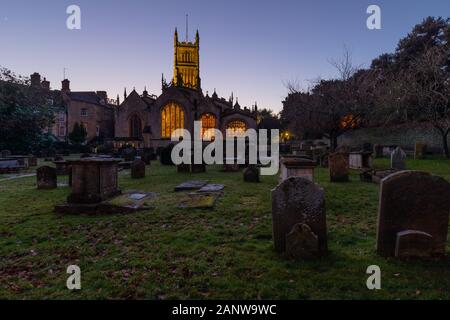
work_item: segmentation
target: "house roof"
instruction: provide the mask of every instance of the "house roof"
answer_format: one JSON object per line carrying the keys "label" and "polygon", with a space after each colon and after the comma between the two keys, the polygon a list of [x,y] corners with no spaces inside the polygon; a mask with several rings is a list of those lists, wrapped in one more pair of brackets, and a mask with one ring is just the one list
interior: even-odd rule
{"label": "house roof", "polygon": [[100,100],[100,99],[96,93],[97,92],[91,92],[87,91],[85,92],[69,92],[68,95],[70,99],[76,101],[85,102],[87,103],[101,105]]}

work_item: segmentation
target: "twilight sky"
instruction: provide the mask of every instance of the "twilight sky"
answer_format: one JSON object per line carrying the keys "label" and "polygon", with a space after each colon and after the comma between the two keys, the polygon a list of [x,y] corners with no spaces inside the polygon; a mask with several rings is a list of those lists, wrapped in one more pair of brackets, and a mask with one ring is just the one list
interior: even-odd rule
{"label": "twilight sky", "polygon": [[[406,34],[427,15],[450,17],[450,0],[340,0],[193,0],[189,1],[99,0],[0,0],[0,64],[22,75],[38,72],[50,81],[52,88],[59,90],[65,67],[73,91],[106,90],[113,99],[119,93],[122,99],[124,87],[130,92],[135,87],[140,94],[146,85],[150,93],[161,94],[161,73],[170,81],[173,71],[173,32],[177,25],[181,39],[185,39],[185,14],[189,14],[190,40],[194,37],[197,28],[200,34],[200,68],[203,90],[212,93],[215,87],[219,95],[228,98],[233,91],[242,106],[252,106],[256,100],[260,108],[267,107],[279,112],[286,90],[282,82],[297,80],[307,85],[307,81],[318,77],[331,78],[336,74],[328,60],[340,57],[346,45],[352,52],[355,64],[368,66],[373,58],[382,53],[393,51],[399,39]],[[367,8],[371,4],[380,5],[382,12],[382,30],[368,30],[366,26]],[[66,25],[66,8],[73,3],[81,7],[81,30],[67,30]]]}

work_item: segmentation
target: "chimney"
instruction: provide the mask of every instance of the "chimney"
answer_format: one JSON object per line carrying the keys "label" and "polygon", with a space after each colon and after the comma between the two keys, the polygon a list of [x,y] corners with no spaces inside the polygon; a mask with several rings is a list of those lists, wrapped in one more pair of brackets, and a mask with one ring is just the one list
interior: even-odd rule
{"label": "chimney", "polygon": [[32,87],[37,87],[37,88],[41,87],[41,78],[40,74],[35,72],[30,76],[31,84]]}
{"label": "chimney", "polygon": [[46,80],[45,76],[44,79],[41,84],[42,88],[46,90],[50,90],[50,82]]}
{"label": "chimney", "polygon": [[64,92],[70,92],[70,81],[68,79],[64,79],[62,82],[62,87],[61,91]]}
{"label": "chimney", "polygon": [[107,102],[108,97],[107,96],[107,92],[105,91],[98,91],[96,92],[97,96],[101,99],[100,100],[104,102],[105,105]]}

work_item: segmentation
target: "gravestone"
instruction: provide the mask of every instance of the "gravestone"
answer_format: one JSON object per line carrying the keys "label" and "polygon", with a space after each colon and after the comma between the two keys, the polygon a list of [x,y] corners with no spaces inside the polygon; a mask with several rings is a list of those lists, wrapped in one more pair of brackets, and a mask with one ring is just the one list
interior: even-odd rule
{"label": "gravestone", "polygon": [[56,169],[48,166],[45,166],[41,167],[36,170],[37,180],[37,189],[53,189],[57,188],[57,178]]}
{"label": "gravestone", "polygon": [[1,153],[1,157],[3,158],[7,158],[11,156],[11,151],[9,150],[2,150]]}
{"label": "gravestone", "polygon": [[410,171],[401,171],[388,176],[381,181],[377,233],[377,251],[381,256],[414,257],[424,257],[441,256],[445,254],[447,238],[450,207],[450,183],[441,177],[433,176],[426,172]]}
{"label": "gravestone", "polygon": [[[327,235],[325,205],[325,195],[323,190],[316,184],[306,179],[298,177],[292,177],[279,184],[272,192],[272,203],[273,235],[275,248],[277,252],[291,255],[297,258],[308,258],[312,256],[324,256],[327,252]],[[300,248],[296,247],[301,244]]]}
{"label": "gravestone", "polygon": [[349,174],[348,153],[342,153],[338,152],[329,155],[329,161],[330,182],[349,182]]}
{"label": "gravestone", "polygon": [[255,183],[260,182],[260,172],[259,168],[255,165],[249,165],[244,171],[243,176],[244,182],[248,182]]}
{"label": "gravestone", "polygon": [[399,147],[397,147],[391,154],[391,169],[402,170],[406,170],[406,153]]}
{"label": "gravestone", "polygon": [[182,163],[182,164],[177,165],[177,172],[180,173],[190,173],[190,168],[191,168],[190,164],[186,164]]}
{"label": "gravestone", "polygon": [[208,181],[189,181],[182,183],[175,187],[175,191],[179,191],[196,190],[201,188],[208,184]]}
{"label": "gravestone", "polygon": [[382,158],[383,156],[383,146],[379,144],[375,144],[374,147],[374,151],[373,149],[376,158]]}
{"label": "gravestone", "polygon": [[223,190],[225,186],[221,184],[208,184],[198,190],[199,193],[210,192],[218,192]]}
{"label": "gravestone", "polygon": [[311,181],[314,181],[314,170],[316,166],[316,162],[312,160],[296,156],[285,156],[281,158],[280,165],[280,169],[279,182],[283,181],[290,177],[303,177]]}
{"label": "gravestone", "polygon": [[204,164],[193,164],[195,163],[191,164],[191,173],[202,173],[206,172],[206,165]]}
{"label": "gravestone", "polygon": [[145,162],[139,159],[135,159],[137,160],[134,160],[131,166],[131,177],[134,179],[138,179],[143,178],[145,177],[145,173],[146,167]]}
{"label": "gravestone", "polygon": [[415,159],[424,159],[426,156],[426,148],[427,148],[426,144],[422,143],[416,143],[415,146],[415,150],[414,155]]}

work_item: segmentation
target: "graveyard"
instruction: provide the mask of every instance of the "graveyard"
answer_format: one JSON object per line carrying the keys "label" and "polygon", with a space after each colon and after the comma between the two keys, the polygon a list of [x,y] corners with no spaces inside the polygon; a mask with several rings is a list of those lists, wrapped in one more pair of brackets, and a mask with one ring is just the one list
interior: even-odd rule
{"label": "graveyard", "polygon": [[[277,251],[272,234],[272,191],[280,181],[278,176],[260,176],[260,182],[243,182],[244,170],[225,172],[221,165],[207,166],[204,173],[177,172],[176,166],[164,166],[153,160],[144,173],[134,177],[129,169],[120,170],[116,187],[124,194],[133,189],[132,194],[152,195],[140,211],[85,215],[57,213],[54,208],[65,203],[71,192],[67,175],[58,175],[57,188],[36,189],[35,167],[21,172],[24,176],[19,178],[16,173],[0,174],[0,280],[0,299],[270,299],[450,299],[450,276],[448,239],[446,249],[447,258],[439,259],[403,260],[377,254],[377,215],[380,192],[380,184],[362,181],[360,170],[350,169],[346,182],[330,182],[329,168],[315,167],[314,181],[324,190],[328,253],[315,259],[288,259]],[[193,180],[208,182],[213,190],[220,184],[211,208],[193,208],[185,205],[191,191],[175,191],[176,186]],[[419,159],[408,156],[406,163],[407,169],[427,172],[450,181],[450,160],[435,156]],[[82,290],[69,291],[66,287],[66,267],[77,264],[82,270]],[[368,290],[366,286],[366,268],[371,265],[379,265],[382,271],[382,290]],[[388,157],[373,159],[374,169],[389,169],[391,164]],[[40,158],[37,165],[55,167],[57,163],[47,162]],[[79,162],[79,154],[64,158]],[[289,163],[296,170],[295,164],[290,158]],[[76,190],[76,182],[72,180],[72,187]]]}

